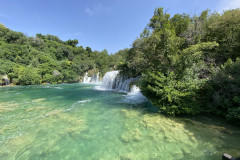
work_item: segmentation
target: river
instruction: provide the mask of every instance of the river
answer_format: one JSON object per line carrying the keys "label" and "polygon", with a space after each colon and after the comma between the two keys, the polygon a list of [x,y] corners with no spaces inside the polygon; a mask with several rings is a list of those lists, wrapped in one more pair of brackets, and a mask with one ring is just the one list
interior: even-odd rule
{"label": "river", "polygon": [[146,100],[140,102],[134,98],[129,98],[132,94],[110,91],[105,91],[97,89],[97,85],[76,83],[72,84],[44,85],[5,87],[0,88],[0,159],[4,160],[13,159],[43,159],[50,160],[69,159],[92,160],[157,160],[161,159],[168,160],[217,160],[221,159],[221,155],[225,152],[235,155],[240,155],[240,129],[227,123],[205,117],[191,118],[180,118],[166,117],[158,113],[156,109]]}

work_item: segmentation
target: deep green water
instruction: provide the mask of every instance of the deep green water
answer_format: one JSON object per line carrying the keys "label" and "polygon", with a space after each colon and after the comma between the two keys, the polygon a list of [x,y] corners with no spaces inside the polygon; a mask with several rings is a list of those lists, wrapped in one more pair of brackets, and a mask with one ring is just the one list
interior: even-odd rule
{"label": "deep green water", "polygon": [[126,94],[120,93],[94,90],[94,85],[84,84],[64,84],[60,85],[19,86],[15,87],[0,87],[0,160],[17,159],[35,159],[58,160],[62,159],[81,160],[147,160],[179,160],[220,160],[223,153],[227,152],[234,155],[240,155],[240,129],[218,121],[203,117],[197,119],[175,118],[168,118],[155,112],[154,108],[148,103],[137,105],[124,103],[124,97]]}

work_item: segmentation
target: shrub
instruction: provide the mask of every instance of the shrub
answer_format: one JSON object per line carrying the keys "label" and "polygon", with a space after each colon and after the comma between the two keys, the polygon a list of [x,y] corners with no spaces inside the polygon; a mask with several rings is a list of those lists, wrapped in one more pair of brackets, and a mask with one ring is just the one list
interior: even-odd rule
{"label": "shrub", "polygon": [[40,84],[41,80],[41,76],[38,74],[36,69],[26,68],[22,68],[21,70],[20,68],[19,75],[19,84],[21,85],[25,85]]}

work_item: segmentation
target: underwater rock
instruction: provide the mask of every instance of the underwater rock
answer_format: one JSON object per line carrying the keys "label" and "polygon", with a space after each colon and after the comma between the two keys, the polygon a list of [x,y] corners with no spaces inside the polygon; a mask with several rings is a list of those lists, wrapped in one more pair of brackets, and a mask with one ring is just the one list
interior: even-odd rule
{"label": "underwater rock", "polygon": [[24,110],[28,112],[31,111],[37,111],[46,109],[46,107],[29,107],[31,108],[27,108]]}
{"label": "underwater rock", "polygon": [[46,100],[43,98],[38,98],[40,99],[35,99],[31,101],[33,102],[40,102]]}
{"label": "underwater rock", "polygon": [[12,111],[15,110],[13,108],[1,107],[0,105],[0,113]]}
{"label": "underwater rock", "polygon": [[139,129],[134,129],[128,132],[126,132],[121,136],[121,140],[124,142],[129,142],[127,143],[135,141],[140,141],[143,137],[143,136]]}
{"label": "underwater rock", "polygon": [[86,120],[82,118],[79,118],[77,119],[68,114],[61,112],[63,113],[58,114],[57,117],[58,121],[62,121],[62,123],[67,123],[68,125],[68,127],[61,129],[63,130],[59,133],[62,135],[66,135],[67,134],[71,136],[72,137],[78,137],[81,133],[81,132],[87,128],[86,124]]}
{"label": "underwater rock", "polygon": [[51,116],[56,115],[62,112],[62,109],[57,109],[52,111],[51,111],[45,114],[46,118],[47,117]]}
{"label": "underwater rock", "polygon": [[2,102],[4,103],[0,103],[0,113],[8,112],[16,110],[18,108],[19,104],[10,103],[6,102]]}
{"label": "underwater rock", "polygon": [[[19,154],[21,152],[26,148],[33,143],[35,137],[28,134],[22,134],[24,135],[20,135],[15,137],[10,138],[7,140],[6,140],[4,148],[2,147],[4,146],[0,146],[0,151],[1,149],[0,156],[1,158],[2,156],[3,155],[8,155],[8,159],[16,159],[15,154],[11,154],[14,153]],[[18,153],[15,152],[18,151]]]}
{"label": "underwater rock", "polygon": [[137,116],[141,113],[139,111],[135,110],[130,110],[124,109],[120,111],[122,112],[121,113],[127,118],[134,118],[139,117]]}
{"label": "underwater rock", "polygon": [[132,153],[126,153],[128,154],[124,154],[119,156],[120,158],[120,160],[139,160],[139,158],[136,154]]}

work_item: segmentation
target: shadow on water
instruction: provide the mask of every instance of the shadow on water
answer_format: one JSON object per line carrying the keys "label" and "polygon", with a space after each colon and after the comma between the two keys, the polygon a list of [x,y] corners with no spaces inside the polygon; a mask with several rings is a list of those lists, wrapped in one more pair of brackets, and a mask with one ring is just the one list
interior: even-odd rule
{"label": "shadow on water", "polygon": [[[234,125],[229,122],[227,122],[218,118],[212,117],[210,118],[205,116],[185,117],[171,117],[159,114],[160,117],[164,117],[171,120],[172,122],[166,125],[171,125],[172,132],[175,132],[175,130],[181,130],[181,127],[176,127],[180,124],[183,125],[184,130],[184,134],[188,134],[189,139],[187,139],[193,143],[197,144],[196,148],[198,148],[196,153],[191,153],[191,154],[187,151],[183,150],[184,159],[193,159],[198,160],[207,159],[216,160],[220,160],[222,155],[225,153],[227,153],[235,157],[240,156],[240,130],[239,126]],[[170,135],[164,138],[171,143],[171,141],[167,140],[172,138]],[[177,136],[181,137],[181,134],[176,134],[176,138]],[[154,114],[154,112],[147,112],[151,114]],[[163,123],[161,122],[158,124],[160,125]],[[202,155],[206,156],[204,159]],[[191,145],[188,146],[191,147]],[[167,133],[170,134],[172,133]]]}
{"label": "shadow on water", "polygon": [[[190,132],[195,138],[196,139],[202,143],[202,146],[206,146],[206,148],[200,148],[203,149],[198,151],[200,152],[204,152],[205,155],[210,159],[217,159],[215,160],[221,159],[221,157],[224,153],[228,153],[235,157],[240,156],[240,130],[239,126],[237,126],[219,118],[215,117],[197,116],[193,116],[195,117],[184,117],[174,118],[176,122],[184,124],[184,128]],[[208,148],[213,148],[209,150],[205,149]]]}

